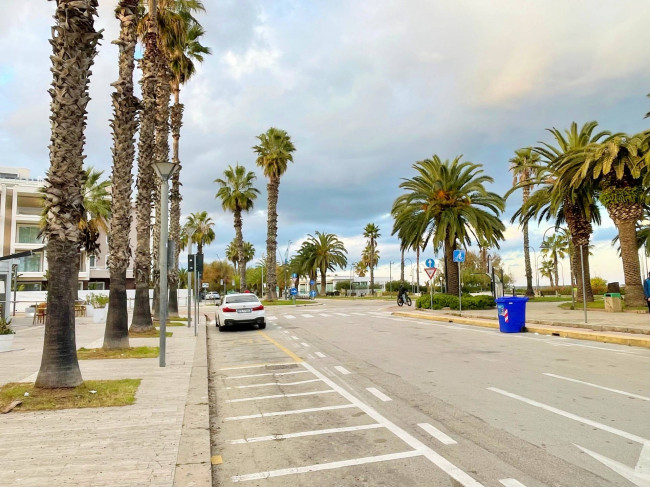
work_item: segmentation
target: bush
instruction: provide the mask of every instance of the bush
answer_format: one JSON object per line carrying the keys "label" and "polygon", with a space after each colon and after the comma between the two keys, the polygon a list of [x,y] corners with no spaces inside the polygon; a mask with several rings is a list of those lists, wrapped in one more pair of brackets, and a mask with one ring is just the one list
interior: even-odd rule
{"label": "bush", "polygon": [[15,334],[11,327],[11,319],[7,320],[2,316],[0,316],[0,335],[4,335]]}
{"label": "bush", "polygon": [[94,308],[103,308],[107,305],[109,301],[109,297],[107,295],[90,293],[86,296],[86,301]]}
{"label": "bush", "polygon": [[590,281],[592,289],[594,295],[601,295],[605,293],[607,289],[607,282],[605,279],[598,277],[593,277]]}
{"label": "bush", "polygon": [[[431,295],[424,295],[417,299],[416,304],[417,308],[438,310],[447,307],[451,309],[459,309],[459,301],[458,296],[446,294],[434,294],[432,303]],[[463,309],[472,310],[481,310],[494,308],[496,304],[492,296],[486,295],[470,296],[472,295],[463,295],[462,300],[462,305]]]}

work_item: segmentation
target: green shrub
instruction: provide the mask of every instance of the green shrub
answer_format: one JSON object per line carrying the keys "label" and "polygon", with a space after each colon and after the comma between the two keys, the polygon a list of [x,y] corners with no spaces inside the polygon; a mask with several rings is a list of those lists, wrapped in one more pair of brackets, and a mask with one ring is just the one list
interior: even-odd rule
{"label": "green shrub", "polygon": [[6,321],[4,317],[0,316],[0,335],[4,335],[15,334],[11,327],[11,319],[7,320]]}
{"label": "green shrub", "polygon": [[99,294],[89,293],[86,298],[86,301],[94,308],[104,308],[108,304],[109,300],[109,296],[103,294]]}
{"label": "green shrub", "polygon": [[[459,301],[458,296],[446,294],[435,294],[432,299],[430,295],[424,295],[417,299],[416,304],[417,308],[438,310],[447,307],[455,310],[459,309]],[[492,296],[486,295],[470,296],[472,295],[463,295],[462,300],[462,308],[469,310],[481,310],[494,308],[496,304]]]}

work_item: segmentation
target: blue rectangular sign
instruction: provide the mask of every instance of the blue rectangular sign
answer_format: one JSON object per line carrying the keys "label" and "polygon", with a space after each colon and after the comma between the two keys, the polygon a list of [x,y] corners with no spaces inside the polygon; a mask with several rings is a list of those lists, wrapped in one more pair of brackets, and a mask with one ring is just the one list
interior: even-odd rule
{"label": "blue rectangular sign", "polygon": [[454,250],[453,253],[453,261],[456,262],[463,263],[465,260],[465,251],[463,250]]}

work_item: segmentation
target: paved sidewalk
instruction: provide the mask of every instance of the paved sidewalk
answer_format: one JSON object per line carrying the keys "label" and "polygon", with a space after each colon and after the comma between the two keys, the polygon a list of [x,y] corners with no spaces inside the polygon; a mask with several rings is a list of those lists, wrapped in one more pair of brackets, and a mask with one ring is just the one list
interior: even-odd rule
{"label": "paved sidewalk", "polygon": [[[16,411],[0,416],[0,429],[3,441],[0,447],[0,485],[124,487],[129,486],[211,486],[210,467],[209,422],[207,404],[207,378],[205,348],[205,325],[200,325],[198,338],[188,327],[169,327],[174,336],[167,338],[166,368],[159,368],[158,359],[81,360],[80,365],[84,380],[98,379],[142,378],[134,405],[123,407],[75,409],[23,413]],[[0,353],[0,383],[34,381],[40,364],[42,350],[44,325],[32,325],[32,319],[16,316],[13,321],[16,334],[12,352]],[[77,318],[76,333],[78,347],[101,348],[105,324],[92,324],[92,318]],[[130,339],[131,346],[158,345],[159,339]]]}

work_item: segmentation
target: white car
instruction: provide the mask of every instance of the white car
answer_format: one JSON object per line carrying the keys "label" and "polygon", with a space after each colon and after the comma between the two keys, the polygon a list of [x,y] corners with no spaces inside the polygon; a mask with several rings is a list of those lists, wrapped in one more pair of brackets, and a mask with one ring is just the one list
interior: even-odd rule
{"label": "white car", "polygon": [[220,299],[220,295],[218,292],[214,291],[210,291],[205,294],[204,300],[218,300]]}
{"label": "white car", "polygon": [[256,295],[249,293],[238,293],[236,294],[229,294],[224,296],[217,311],[216,324],[220,331],[224,331],[225,328],[240,324],[256,324],[260,330],[266,327],[264,307]]}

